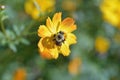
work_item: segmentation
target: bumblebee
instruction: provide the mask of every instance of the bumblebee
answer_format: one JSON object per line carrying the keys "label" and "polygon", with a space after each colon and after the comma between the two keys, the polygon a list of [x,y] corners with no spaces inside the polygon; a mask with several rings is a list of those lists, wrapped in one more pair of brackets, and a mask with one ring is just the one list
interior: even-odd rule
{"label": "bumblebee", "polygon": [[64,41],[65,41],[64,32],[61,31],[59,32],[55,35],[54,34],[54,39],[55,43],[57,46],[61,46]]}

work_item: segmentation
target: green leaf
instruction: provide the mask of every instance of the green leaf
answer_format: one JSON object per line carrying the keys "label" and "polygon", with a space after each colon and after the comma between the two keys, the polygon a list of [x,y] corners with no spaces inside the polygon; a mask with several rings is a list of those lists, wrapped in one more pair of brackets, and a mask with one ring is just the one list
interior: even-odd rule
{"label": "green leaf", "polygon": [[12,40],[14,40],[16,37],[13,31],[9,30],[6,30],[7,37],[8,37]]}
{"label": "green leaf", "polygon": [[6,15],[2,17],[1,20],[1,21],[5,21],[3,20],[10,18]]}
{"label": "green leaf", "polygon": [[29,45],[30,43],[27,39],[23,38],[19,41],[22,41],[20,42],[26,45]]}
{"label": "green leaf", "polygon": [[9,48],[15,52],[17,52],[16,46],[12,43],[10,43],[9,46]]}
{"label": "green leaf", "polygon": [[18,27],[19,26],[14,25],[13,28],[13,29],[17,36],[21,35],[20,34],[20,31]]}

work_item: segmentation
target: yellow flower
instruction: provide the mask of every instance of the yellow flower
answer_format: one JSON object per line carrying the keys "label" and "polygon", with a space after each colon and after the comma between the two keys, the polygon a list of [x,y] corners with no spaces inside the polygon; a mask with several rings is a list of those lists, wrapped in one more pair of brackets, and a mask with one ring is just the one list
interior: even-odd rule
{"label": "yellow flower", "polygon": [[26,70],[24,68],[21,68],[17,69],[15,73],[14,72],[13,80],[26,80]]}
{"label": "yellow flower", "polygon": [[41,56],[44,56],[42,57],[47,58],[49,55],[49,59],[51,57],[53,59],[57,59],[59,55],[59,53],[63,54],[64,56],[68,56],[70,52],[69,45],[77,43],[76,42],[76,36],[70,32],[74,32],[72,31],[76,30],[76,25],[74,24],[74,20],[71,18],[65,18],[62,22],[61,19],[61,14],[63,13],[56,13],[53,17],[52,21],[49,17],[48,17],[46,21],[46,25],[40,25],[39,29],[38,30],[38,36],[42,37],[41,38],[38,44],[39,49]]}
{"label": "yellow flower", "polygon": [[69,62],[68,66],[68,70],[71,75],[77,75],[79,72],[79,70],[82,64],[82,62],[80,58],[75,58]]}
{"label": "yellow flower", "polygon": [[33,19],[39,19],[44,18],[47,13],[48,15],[48,13],[53,11],[54,9],[55,4],[55,0],[27,0],[25,4],[25,9],[26,13],[30,15]]}
{"label": "yellow flower", "polygon": [[103,18],[108,22],[112,24],[114,26],[120,28],[120,15],[119,17],[120,13],[120,0],[103,0],[102,5],[101,3],[100,8],[103,14]]}
{"label": "yellow flower", "polygon": [[110,44],[108,40],[105,38],[101,37],[97,37],[95,41],[95,45],[96,51],[100,52],[100,54],[103,54],[107,52],[109,48]]}

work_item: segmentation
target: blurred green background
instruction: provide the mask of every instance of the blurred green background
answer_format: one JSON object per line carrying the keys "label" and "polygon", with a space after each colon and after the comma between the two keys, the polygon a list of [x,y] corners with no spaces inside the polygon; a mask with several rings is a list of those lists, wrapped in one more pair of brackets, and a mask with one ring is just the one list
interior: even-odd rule
{"label": "blurred green background", "polygon": [[[55,5],[47,9],[39,14],[39,18],[35,18],[31,17],[36,15],[33,12],[34,12],[34,8],[38,6],[34,5],[34,7],[27,7],[27,9],[30,8],[31,10],[28,14],[25,9],[25,4],[29,0],[0,0],[0,80],[120,80],[120,29],[119,29],[107,22],[103,19],[103,15],[100,9],[100,5],[102,1],[102,0],[52,0],[54,4]],[[73,32],[77,37],[77,44],[73,45],[70,46],[71,52],[69,56],[67,57],[60,55],[58,59],[54,60],[47,60],[41,57],[39,54],[37,45],[40,38],[39,36],[38,38],[37,32],[39,25],[44,24],[45,24],[46,19],[49,15],[52,18],[55,12],[62,12],[62,18],[71,17],[75,20],[75,24],[77,25],[77,30]],[[42,0],[40,0],[40,3],[44,5],[43,6],[45,9],[48,4],[42,3]],[[47,1],[48,0],[43,0],[43,2]],[[34,1],[36,0],[31,0]]]}

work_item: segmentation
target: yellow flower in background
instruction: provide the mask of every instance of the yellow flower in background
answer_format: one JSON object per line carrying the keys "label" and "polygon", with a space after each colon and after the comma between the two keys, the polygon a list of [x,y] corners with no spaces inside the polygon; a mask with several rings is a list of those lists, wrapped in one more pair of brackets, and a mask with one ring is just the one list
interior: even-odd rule
{"label": "yellow flower in background", "polygon": [[110,44],[108,40],[106,38],[102,37],[97,37],[95,41],[95,47],[96,51],[97,51],[101,54],[103,54],[107,52],[109,48]]}
{"label": "yellow flower in background", "polygon": [[82,62],[80,58],[75,58],[71,60],[68,65],[68,70],[71,75],[77,75],[79,72],[80,67],[81,69]]}
{"label": "yellow flower in background", "polygon": [[27,0],[25,4],[25,9],[26,13],[30,15],[33,19],[39,19],[44,18],[47,13],[48,15],[48,13],[53,11],[54,9],[55,4],[55,0]]}
{"label": "yellow flower in background", "polygon": [[26,80],[26,75],[27,77],[26,72],[27,71],[23,68],[19,68],[19,70],[18,68],[14,74],[13,79],[14,80]]}
{"label": "yellow flower in background", "polygon": [[76,42],[76,36],[70,32],[74,32],[72,31],[76,30],[76,25],[74,24],[74,20],[71,18],[66,18],[62,21],[61,22],[61,17],[62,13],[57,13],[53,16],[52,20],[48,17],[46,21],[46,25],[40,25],[40,26],[38,30],[38,36],[42,37],[41,38],[38,44],[39,50],[42,57],[47,58],[49,55],[49,59],[51,57],[53,59],[57,59],[59,55],[59,53],[63,54],[64,56],[68,56],[70,53],[69,45],[77,43]]}
{"label": "yellow flower in background", "polygon": [[100,8],[103,14],[103,17],[105,20],[106,21],[109,23],[110,23],[114,26],[120,28],[120,0],[103,0],[102,5],[101,3]]}

